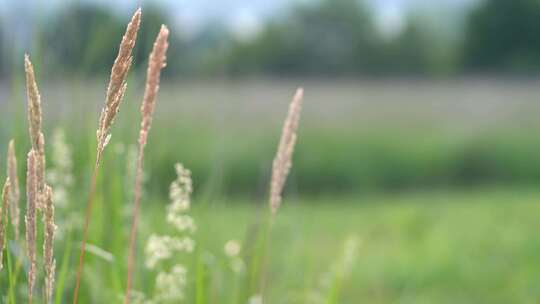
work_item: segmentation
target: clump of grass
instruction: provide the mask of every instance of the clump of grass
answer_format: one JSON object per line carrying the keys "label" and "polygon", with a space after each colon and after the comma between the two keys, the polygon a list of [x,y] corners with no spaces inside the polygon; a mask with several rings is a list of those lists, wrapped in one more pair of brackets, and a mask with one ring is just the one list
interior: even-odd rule
{"label": "clump of grass", "polygon": [[[54,255],[55,223],[55,208],[52,188],[45,182],[45,141],[42,129],[42,117],[41,100],[31,60],[26,54],[25,63],[28,103],[29,136],[31,143],[31,148],[27,155],[26,188],[27,205],[25,219],[26,235],[26,252],[28,260],[28,301],[32,304],[38,271],[37,266],[38,256],[36,245],[38,229],[36,219],[39,212],[43,217],[43,231],[44,303],[51,303],[54,291],[56,263]],[[172,260],[177,252],[193,252],[195,245],[193,234],[196,229],[195,222],[189,213],[191,201],[190,196],[193,190],[190,171],[177,163],[176,168],[177,178],[170,186],[171,203],[167,206],[166,221],[176,231],[174,235],[151,234],[145,249],[146,259],[145,264],[150,270],[159,268],[152,294],[148,301],[155,303],[180,301],[186,299],[187,267]],[[97,133],[97,151],[91,178],[73,296],[73,304],[78,303],[86,249],[98,174],[103,154],[111,138],[111,128],[118,113],[126,90],[128,73],[133,60],[132,55],[141,21],[141,9],[134,14],[122,39],[117,57],[113,65],[105,99],[105,105],[101,113]],[[129,304],[132,293],[132,285],[135,266],[135,249],[140,210],[143,175],[144,154],[160,83],[161,71],[166,66],[169,30],[162,25],[149,58],[145,91],[141,108],[142,121],[140,127],[135,175],[133,215],[129,239],[129,245],[126,286],[124,302]],[[256,290],[250,289],[252,299],[263,299],[266,280],[266,260],[270,243],[270,233],[273,221],[281,205],[283,191],[291,168],[303,98],[303,89],[299,88],[293,98],[285,121],[276,155],[273,161],[269,195],[270,221],[263,237],[256,240],[265,242],[256,257],[255,272],[258,276],[251,283],[259,284]],[[10,141],[8,153],[8,176],[3,189],[0,210],[0,268],[6,240],[7,212],[10,208],[16,238],[18,239],[18,202],[20,198],[14,142]],[[229,241],[224,250],[231,268],[236,273],[243,273],[247,267],[240,255],[241,247],[239,242]],[[203,299],[199,295],[204,276],[197,274],[197,301]],[[61,289],[63,277],[61,268],[58,285]],[[235,291],[233,299],[238,300],[239,291]],[[56,295],[61,301],[61,291]]]}
{"label": "clump of grass", "polygon": [[151,126],[152,118],[159,88],[161,70],[166,66],[166,54],[168,46],[168,39],[169,31],[163,24],[154,44],[153,49],[150,55],[148,64],[146,86],[143,100],[141,108],[142,121],[139,136],[139,144],[136,171],[134,202],[132,225],[130,233],[130,240],[128,258],[128,268],[126,289],[125,298],[125,303],[129,304],[135,258],[135,248],[137,229],[139,217],[143,174],[144,149],[146,145],[149,131]]}
{"label": "clump of grass", "polygon": [[133,16],[127,27],[126,31],[120,44],[118,55],[112,67],[110,79],[106,95],[105,104],[100,116],[97,134],[97,153],[93,171],[85,214],[85,221],[83,231],[82,242],[79,257],[79,262],[76,275],[76,279],[73,302],[74,304],[78,303],[78,298],[82,274],[84,266],[84,260],[89,227],[95,192],[98,173],[103,152],[111,137],[110,130],[115,118],[119,111],[119,108],[124,96],[127,84],[127,77],[132,61],[132,51],[136,41],[141,19],[141,9],[138,9]]}

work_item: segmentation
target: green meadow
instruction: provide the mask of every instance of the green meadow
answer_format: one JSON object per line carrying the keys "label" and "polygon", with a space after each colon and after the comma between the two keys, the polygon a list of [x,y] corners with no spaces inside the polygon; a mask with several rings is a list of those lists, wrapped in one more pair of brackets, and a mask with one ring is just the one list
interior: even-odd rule
{"label": "green meadow", "polygon": [[[197,226],[194,252],[175,254],[170,263],[179,263],[187,269],[184,303],[248,303],[263,276],[265,303],[533,303],[540,295],[535,283],[540,269],[538,228],[540,164],[540,145],[535,138],[537,104],[532,99],[535,87],[521,84],[486,83],[477,90],[482,97],[471,107],[465,82],[387,82],[369,81],[331,83],[320,80],[266,80],[250,81],[191,81],[165,82],[160,93],[147,149],[134,289],[145,294],[152,295],[158,271],[145,268],[145,245],[152,234],[172,233],[166,219],[169,185],[175,179],[174,164],[180,162],[192,171],[194,189],[190,213]],[[128,239],[133,193],[133,153],[136,141],[143,84],[140,71],[135,72],[106,151],[98,181],[80,297],[81,303],[121,303],[125,288]],[[95,150],[95,131],[103,97],[104,81],[47,82],[44,78],[42,93],[48,172],[57,168],[55,134],[61,129],[70,152],[73,180],[67,189],[67,204],[56,209],[58,232],[54,248],[57,265],[55,303],[70,303],[72,298],[81,237],[82,222]],[[297,84],[306,88],[305,106],[291,175],[286,188],[283,205],[274,222],[265,247],[258,238],[267,226],[270,171],[288,102]],[[22,194],[24,190],[25,155],[28,149],[24,86],[15,82],[5,89],[0,105],[3,115],[0,125],[0,151],[6,151],[8,138],[15,137]],[[4,303],[24,303],[27,298],[24,244],[10,239],[0,282]],[[224,252],[225,244],[233,239],[242,245],[235,261]],[[506,103],[487,98],[501,91],[520,102]],[[36,287],[37,298],[41,300],[43,274],[40,270]],[[533,91],[523,96],[522,87]],[[5,172],[5,163],[0,162],[0,172]],[[25,194],[20,206],[25,209]]]}

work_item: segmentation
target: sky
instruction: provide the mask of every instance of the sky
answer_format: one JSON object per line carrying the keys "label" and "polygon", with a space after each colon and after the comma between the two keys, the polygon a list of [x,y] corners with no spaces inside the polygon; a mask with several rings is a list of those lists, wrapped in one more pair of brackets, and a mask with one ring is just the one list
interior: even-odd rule
{"label": "sky", "polygon": [[[155,3],[164,5],[177,21],[176,25],[188,34],[195,33],[209,20],[218,20],[225,23],[235,34],[249,36],[259,31],[265,19],[280,13],[293,3],[310,3],[318,0],[0,0],[0,12],[6,16],[6,12],[18,11],[39,8],[39,10],[56,9],[72,1],[93,2],[111,6],[120,11],[125,12],[132,11],[141,4],[146,5]],[[432,16],[434,20],[444,20],[448,12],[460,11],[482,0],[359,0],[367,4],[373,12],[375,20],[381,32],[391,34],[400,30],[404,24],[407,16],[419,12]]]}

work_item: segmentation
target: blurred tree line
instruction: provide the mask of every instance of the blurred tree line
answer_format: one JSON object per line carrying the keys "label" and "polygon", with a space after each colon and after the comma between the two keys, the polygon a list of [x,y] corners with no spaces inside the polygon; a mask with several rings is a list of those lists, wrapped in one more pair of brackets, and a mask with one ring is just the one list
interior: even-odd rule
{"label": "blurred tree line", "polygon": [[470,13],[464,37],[463,56],[463,64],[470,69],[505,72],[538,72],[540,68],[540,0],[488,0]]}
{"label": "blurred tree line", "polygon": [[[383,35],[376,27],[370,11],[357,0],[322,0],[314,3],[292,6],[286,14],[268,21],[253,39],[238,39],[222,24],[212,22],[191,38],[178,31],[171,37],[168,74],[197,76],[262,74],[279,75],[322,75],[326,76],[385,75],[444,75],[467,72],[523,72],[532,73],[540,71],[540,0],[487,0],[468,13],[462,39],[456,42],[448,42],[419,16],[410,16],[401,31],[391,37]],[[39,45],[40,56],[48,71],[57,75],[76,74],[93,75],[107,73],[117,51],[117,46],[125,27],[126,20],[105,7],[94,4],[84,3],[70,5],[39,21],[32,34],[33,45]],[[144,16],[135,57],[135,66],[143,66],[159,27],[163,23],[172,25],[176,24],[163,8],[153,6],[144,8]],[[13,67],[14,58],[21,58],[20,52],[10,47],[10,38],[0,36],[0,75],[6,76]],[[0,35],[7,33],[0,28]]]}

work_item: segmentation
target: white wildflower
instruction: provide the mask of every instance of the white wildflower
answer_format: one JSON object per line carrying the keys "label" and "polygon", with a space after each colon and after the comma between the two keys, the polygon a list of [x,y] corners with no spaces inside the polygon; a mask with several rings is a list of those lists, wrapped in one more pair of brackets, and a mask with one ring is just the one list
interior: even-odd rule
{"label": "white wildflower", "polygon": [[232,271],[237,274],[241,274],[244,273],[246,267],[244,262],[240,256],[241,247],[240,243],[236,240],[230,240],[225,244],[224,249],[225,254],[229,259],[229,264]]}
{"label": "white wildflower", "polygon": [[190,206],[190,196],[193,190],[192,185],[191,174],[190,170],[186,169],[180,164],[176,164],[175,168],[177,175],[177,179],[171,183],[169,197],[170,195],[171,205],[177,206],[173,209],[178,212],[184,212],[188,210]]}
{"label": "white wildflower", "polygon": [[182,232],[183,231],[187,231],[192,233],[196,231],[196,226],[193,219],[188,215],[183,215],[171,212],[170,211],[167,215],[167,222],[175,227],[178,231]]}
{"label": "white wildflower", "polygon": [[184,291],[187,281],[187,270],[183,266],[179,265],[175,265],[170,272],[160,272],[156,279],[155,288],[157,296],[155,300],[158,302],[169,301],[178,301],[184,299]]}
{"label": "white wildflower", "polygon": [[81,219],[78,215],[77,211],[72,208],[69,203],[70,198],[69,194],[72,190],[74,185],[73,166],[72,151],[66,140],[65,132],[59,128],[54,130],[52,138],[52,167],[48,169],[46,177],[47,181],[55,190],[52,194],[52,199],[57,213],[56,220],[57,228],[55,234],[55,238],[61,239],[65,236],[65,232],[70,230],[75,227],[82,227]]}
{"label": "white wildflower", "polygon": [[[130,303],[135,304],[154,304],[155,302],[146,298],[146,296],[143,292],[132,290],[131,290],[129,295],[130,301]],[[118,301],[119,303],[124,300],[124,295],[119,293],[118,297]]]}
{"label": "white wildflower", "polygon": [[258,294],[256,294],[252,296],[248,299],[248,304],[263,304],[263,299],[262,295]]}
{"label": "white wildflower", "polygon": [[170,249],[168,243],[165,238],[157,235],[152,234],[147,243],[145,251],[146,257],[146,266],[149,268],[154,268],[158,261],[169,258],[172,254]]}
{"label": "white wildflower", "polygon": [[60,129],[56,129],[53,134],[52,141],[52,159],[53,167],[48,170],[47,175],[48,181],[55,190],[53,194],[53,200],[55,203],[55,207],[62,208],[68,208],[68,198],[69,188],[74,184],[74,178],[72,173],[73,169],[72,153],[70,147],[66,142],[64,130]]}
{"label": "white wildflower", "polygon": [[183,167],[181,164],[176,164],[175,169],[177,174],[177,178],[171,185],[169,194],[171,202],[167,209],[167,222],[176,228],[180,232],[186,231],[191,233],[195,232],[196,228],[194,221],[190,216],[186,214],[190,207],[190,197],[192,190],[191,172]]}
{"label": "white wildflower", "polygon": [[234,240],[229,240],[225,245],[224,247],[224,251],[227,256],[232,257],[238,256],[240,252],[241,248],[240,244],[238,241]]}
{"label": "white wildflower", "polygon": [[172,257],[173,253],[178,252],[193,252],[195,244],[193,240],[188,237],[180,238],[176,237],[172,237],[167,235],[159,236],[161,235],[152,234],[149,239],[145,250],[146,258],[146,266],[151,269],[155,267],[158,262],[168,259]]}
{"label": "white wildflower", "polygon": [[237,274],[241,274],[245,273],[246,267],[245,263],[244,262],[241,258],[235,257],[237,258],[232,259],[230,263],[231,270],[235,273]]}

